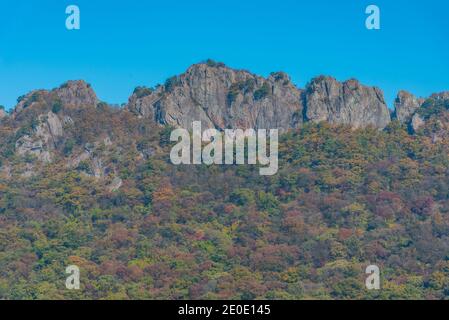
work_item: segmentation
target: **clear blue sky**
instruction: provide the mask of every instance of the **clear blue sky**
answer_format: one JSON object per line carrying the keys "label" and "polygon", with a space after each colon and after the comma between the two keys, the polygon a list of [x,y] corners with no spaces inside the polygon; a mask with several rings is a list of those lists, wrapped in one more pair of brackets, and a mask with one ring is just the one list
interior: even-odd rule
{"label": "clear blue sky", "polygon": [[[129,0],[125,1],[89,0],[28,0],[22,1],[0,0],[0,103],[10,108],[15,105],[17,97],[33,89],[42,88],[53,88],[70,79],[84,79],[92,84],[100,99],[112,103],[125,103],[136,85],[154,86],[170,76],[181,73],[191,64],[210,58],[224,62],[231,67],[247,69],[262,76],[280,70],[289,73],[298,86],[304,86],[312,77],[322,74],[331,75],[340,80],[356,77],[364,83],[382,88],[390,105],[399,89],[406,89],[420,96],[449,89],[449,0],[412,1],[408,0],[327,0],[302,1],[298,0],[231,0],[221,1],[205,0],[173,1]],[[380,7],[382,30],[369,32],[365,27],[365,8],[373,3]],[[81,12],[81,31],[68,31],[65,27],[65,7],[70,4],[79,5]]]}

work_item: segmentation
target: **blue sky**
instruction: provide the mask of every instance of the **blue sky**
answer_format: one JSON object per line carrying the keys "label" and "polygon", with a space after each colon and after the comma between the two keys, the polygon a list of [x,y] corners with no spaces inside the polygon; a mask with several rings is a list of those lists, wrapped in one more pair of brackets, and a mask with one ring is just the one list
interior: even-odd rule
{"label": "blue sky", "polygon": [[[168,1],[58,0],[22,1],[0,0],[0,103],[9,108],[15,105],[17,97],[33,89],[42,88],[51,89],[70,79],[83,79],[92,84],[100,99],[112,103],[124,103],[137,85],[153,86],[176,74],[182,73],[190,65],[209,58],[224,62],[231,67],[247,69],[262,76],[274,71],[284,71],[290,74],[297,85],[303,87],[312,77],[322,74],[331,75],[342,81],[354,77],[369,85],[375,85],[383,89],[390,106],[399,89],[406,89],[421,96],[449,89],[449,0],[406,1],[402,0],[327,0],[302,1],[298,0],[237,0],[215,1],[210,0]],[[65,7],[71,4],[79,5],[81,12],[81,31],[68,31],[65,27]],[[381,31],[370,31],[365,28],[365,8],[372,3],[381,8]]]}

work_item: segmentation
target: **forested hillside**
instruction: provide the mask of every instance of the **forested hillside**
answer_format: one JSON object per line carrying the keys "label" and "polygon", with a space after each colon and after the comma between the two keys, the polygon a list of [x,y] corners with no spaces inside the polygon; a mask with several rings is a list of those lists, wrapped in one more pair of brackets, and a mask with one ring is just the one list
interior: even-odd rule
{"label": "forested hillside", "polygon": [[[279,174],[263,178],[255,166],[174,166],[168,158],[172,144],[169,138],[172,127],[155,123],[126,109],[113,108],[103,103],[91,106],[94,98],[71,103],[63,97],[72,97],[70,85],[65,95],[38,91],[20,100],[18,109],[0,121],[0,299],[355,299],[449,299],[449,99],[441,95],[428,98],[416,113],[414,122],[400,122],[394,119],[383,130],[370,126],[355,128],[348,125],[323,122],[306,122],[297,128],[291,128],[280,136]],[[373,263],[381,268],[381,291],[368,291],[365,287],[365,268]],[[65,288],[65,267],[76,264],[81,270],[81,291],[71,291]]]}

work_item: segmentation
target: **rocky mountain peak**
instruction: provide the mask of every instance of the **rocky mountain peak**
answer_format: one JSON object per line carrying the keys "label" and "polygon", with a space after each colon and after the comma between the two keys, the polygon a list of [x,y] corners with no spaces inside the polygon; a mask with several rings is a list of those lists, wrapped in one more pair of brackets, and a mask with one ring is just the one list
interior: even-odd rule
{"label": "rocky mountain peak", "polygon": [[69,81],[64,84],[60,87],[54,90],[54,92],[60,100],[62,104],[69,106],[73,106],[77,107],[82,106],[94,106],[98,103],[98,99],[91,85],[82,80],[78,80],[76,81]]}
{"label": "rocky mountain peak", "polygon": [[394,104],[395,110],[393,116],[395,118],[402,123],[405,123],[410,121],[417,110],[423,105],[424,99],[417,98],[412,94],[406,91],[400,91],[398,94]]}
{"label": "rocky mountain peak", "polygon": [[364,86],[357,80],[351,79],[342,83],[331,77],[327,76],[321,76],[312,80],[306,89],[305,97],[306,105],[306,116],[307,120],[315,122],[320,122],[324,121],[335,124],[341,124],[350,125],[355,128],[371,125],[381,129],[385,128],[391,120],[389,110],[386,104],[382,91],[375,87],[370,87]]}
{"label": "rocky mountain peak", "polygon": [[287,75],[283,73],[276,73],[267,78],[254,75],[247,71],[228,68],[223,64],[209,61],[191,66],[184,74],[170,78],[164,84],[153,91],[149,90],[136,90],[129,100],[127,109],[143,117],[149,118],[157,123],[189,128],[193,121],[202,121],[204,128],[217,128],[222,130],[228,128],[273,128],[286,129],[297,127],[302,121],[302,109],[301,90],[292,85]]}
{"label": "rocky mountain peak", "polygon": [[18,103],[14,109],[13,116],[15,117],[24,110],[39,106],[52,105],[56,103],[62,106],[78,107],[85,106],[96,106],[98,102],[98,99],[93,89],[89,84],[82,80],[75,81],[69,81],[57,88],[50,91],[46,90],[34,90],[18,99]]}
{"label": "rocky mountain peak", "polygon": [[[136,87],[124,110],[98,103],[97,97],[90,85],[83,81],[69,81],[54,90],[35,90],[21,97],[12,115],[5,118],[5,112],[0,108],[1,125],[7,142],[5,153],[29,159],[24,175],[31,176],[35,167],[34,158],[45,164],[65,157],[69,167],[74,168],[95,177],[107,176],[113,169],[89,145],[98,145],[98,151],[108,144],[113,149],[118,147],[116,138],[129,134],[123,128],[154,128],[167,125],[190,129],[193,121],[201,121],[203,129],[214,128],[221,130],[230,128],[279,129],[281,133],[291,129],[302,127],[304,122],[310,121],[316,123],[323,122],[360,128],[371,126],[382,130],[391,122],[391,116],[381,89],[366,86],[355,79],[340,82],[331,76],[322,76],[312,79],[305,90],[296,87],[285,72],[275,72],[264,78],[244,70],[236,70],[219,63],[208,61],[191,66],[183,74],[169,78],[165,83],[154,88]],[[448,138],[449,108],[449,92],[434,94],[426,100],[420,99],[405,91],[400,91],[396,100],[393,117],[409,128],[410,133],[421,133],[431,137],[433,142],[443,141]],[[151,157],[155,149],[138,141],[138,151],[142,158]],[[117,179],[111,186],[110,191],[121,187]],[[79,125],[85,125],[87,129],[75,133]],[[114,128],[117,123],[123,123],[123,127]]]}
{"label": "rocky mountain peak", "polygon": [[395,110],[393,114],[393,119],[397,119],[400,123],[408,125],[409,129],[413,132],[417,132],[427,124],[433,121],[437,125],[428,132],[435,130],[439,127],[443,128],[443,132],[446,125],[441,125],[447,122],[447,110],[449,110],[449,92],[444,92],[432,94],[431,96],[426,99],[416,97],[410,93],[405,91],[400,91],[395,101]]}
{"label": "rocky mountain peak", "polygon": [[364,86],[357,79],[351,79],[341,83],[334,78],[323,75],[312,80],[305,91],[295,86],[285,72],[275,72],[266,78],[258,76],[244,70],[236,70],[219,63],[208,61],[207,62],[193,65],[183,74],[168,79],[165,84],[152,91],[139,89],[130,97],[127,109],[143,117],[149,118],[158,123],[189,128],[193,121],[202,121],[205,127],[224,129],[229,127],[248,128],[277,128],[286,130],[298,127],[306,120],[317,122],[325,121],[336,124],[350,125],[356,128],[370,125],[380,129],[385,128],[391,120],[390,113],[381,90],[375,87]]}
{"label": "rocky mountain peak", "polygon": [[[392,116],[386,104],[383,93],[379,88],[366,86],[355,79],[340,82],[331,76],[320,76],[311,80],[304,90],[293,84],[289,76],[283,72],[275,72],[266,77],[259,76],[245,70],[232,69],[224,64],[209,60],[191,66],[184,73],[167,79],[165,83],[154,88],[137,87],[130,97],[125,109],[155,124],[186,128],[190,129],[193,121],[201,121],[204,128],[215,128],[221,130],[229,128],[279,129],[283,131],[301,127],[304,121],[319,122],[326,122],[339,125],[347,125],[357,128],[372,126],[379,129],[385,128],[390,122],[392,117],[409,126],[413,118],[419,110],[425,109],[425,101],[405,91],[399,92],[395,104],[395,110]],[[67,107],[98,106],[98,98],[89,84],[81,80],[67,82],[58,88],[51,90],[36,90],[20,97],[10,120],[29,120],[51,111],[58,115],[61,108]],[[444,101],[449,99],[449,91],[431,95],[429,100]],[[414,123],[419,125],[419,120],[416,115]],[[26,108],[34,111],[21,113]],[[429,117],[423,116],[421,121],[425,121]],[[6,117],[3,112],[0,117]]]}

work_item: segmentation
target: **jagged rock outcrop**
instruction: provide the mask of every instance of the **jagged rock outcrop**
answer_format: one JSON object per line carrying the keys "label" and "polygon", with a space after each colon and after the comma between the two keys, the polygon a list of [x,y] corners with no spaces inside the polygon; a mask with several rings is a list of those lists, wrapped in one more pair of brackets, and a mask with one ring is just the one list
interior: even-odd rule
{"label": "jagged rock outcrop", "polygon": [[165,84],[152,89],[141,87],[136,88],[124,110],[100,103],[91,87],[83,81],[70,81],[52,91],[36,90],[20,98],[15,109],[1,121],[2,154],[7,155],[0,169],[1,177],[31,177],[48,163],[61,164],[69,170],[75,170],[79,173],[105,182],[105,188],[112,192],[118,190],[122,183],[116,168],[122,152],[131,151],[137,161],[150,159],[158,155],[158,143],[146,143],[146,139],[152,139],[150,132],[160,133],[158,126],[170,125],[190,129],[193,121],[202,121],[204,128],[216,128],[221,130],[229,128],[279,129],[283,131],[300,127],[307,121],[347,125],[357,128],[372,126],[383,130],[392,118],[399,120],[413,134],[429,137],[434,144],[449,140],[449,92],[438,93],[424,100],[404,91],[399,92],[395,105],[395,112],[391,115],[381,91],[377,88],[364,86],[356,80],[339,82],[333,78],[321,76],[312,80],[305,90],[297,88],[285,73],[279,72],[264,78],[243,70],[234,70],[221,64],[208,62],[192,66],[184,74],[169,79]]}
{"label": "jagged rock outcrop", "polygon": [[427,127],[429,123],[432,128],[427,132],[432,132],[433,139],[434,144],[447,136],[447,130],[448,126],[447,121],[447,111],[449,108],[449,92],[436,93],[425,99],[417,98],[408,92],[400,91],[395,102],[395,110],[393,114],[393,118],[408,126],[411,132],[416,133],[421,129]]}
{"label": "jagged rock outcrop", "polygon": [[220,129],[233,128],[242,128],[285,129],[298,127],[302,122],[303,105],[301,98],[301,90],[294,86],[288,76],[284,73],[275,73],[266,79],[242,70],[233,70],[221,64],[204,63],[191,66],[187,72],[178,77],[171,78],[164,85],[153,90],[138,88],[130,98],[127,109],[143,117],[149,118],[160,124],[169,124],[177,127],[190,128],[193,121],[202,121],[204,128],[216,128]]}
{"label": "jagged rock outcrop", "polygon": [[432,95],[425,101],[420,109],[416,113],[412,122],[412,127],[415,132],[424,127],[427,135],[431,135],[434,143],[435,143],[449,139],[449,91],[437,93]]}
{"label": "jagged rock outcrop", "polygon": [[412,117],[411,123],[410,125],[414,132],[416,132],[425,125],[425,122],[423,118],[417,113]]}
{"label": "jagged rock outcrop", "polygon": [[51,162],[51,158],[50,153],[46,149],[46,145],[45,147],[42,139],[36,137],[34,138],[28,135],[26,135],[17,140],[15,147],[16,147],[16,153],[21,156],[30,155],[34,156],[40,161],[48,163]]}
{"label": "jagged rock outcrop", "polygon": [[24,156],[28,154],[35,156],[40,161],[48,163],[52,161],[50,151],[55,148],[59,138],[63,136],[63,128],[62,123],[57,115],[52,112],[49,112],[45,115],[38,116],[38,126],[34,129],[32,134],[28,134],[21,137],[17,140],[15,146],[17,154],[21,156]]}
{"label": "jagged rock outcrop", "polygon": [[433,132],[431,134],[433,143],[437,143],[447,141],[449,141],[449,112],[445,114],[442,117],[436,121]]}
{"label": "jagged rock outcrop", "polygon": [[447,130],[447,119],[449,107],[449,92],[444,92],[432,94],[428,99],[417,99],[412,95],[403,92],[399,94],[395,106],[395,117],[402,123],[408,125],[411,131],[415,133],[430,123],[433,123],[432,128],[427,131],[432,131],[434,136],[434,142],[439,141],[441,136],[446,136]]}
{"label": "jagged rock outcrop", "polygon": [[80,106],[96,106],[98,102],[98,99],[94,91],[89,84],[81,80],[76,81],[69,81],[67,82],[57,89],[54,90],[54,92],[60,100],[62,104],[69,106],[79,107]]}
{"label": "jagged rock outcrop", "polygon": [[71,169],[75,169],[80,171],[85,175],[99,179],[109,175],[114,170],[110,163],[105,163],[101,156],[106,154],[105,150],[101,150],[105,147],[110,147],[114,146],[114,145],[110,138],[107,137],[103,139],[100,139],[94,143],[86,143],[81,153],[75,155],[70,159],[67,162],[66,166]]}
{"label": "jagged rock outcrop", "polygon": [[[125,109],[156,124],[169,125],[190,129],[193,121],[201,121],[204,128],[216,128],[222,130],[229,128],[279,129],[283,131],[294,128],[301,127],[304,121],[320,122],[324,121],[334,124],[351,125],[354,129],[369,126],[384,129],[390,122],[392,117],[409,126],[418,128],[426,122],[426,118],[416,116],[417,112],[422,109],[425,99],[420,99],[405,91],[400,91],[395,102],[395,111],[391,116],[381,90],[375,87],[368,87],[353,79],[341,83],[332,77],[321,76],[312,80],[305,90],[297,88],[291,81],[287,74],[280,72],[271,74],[267,79],[243,70],[235,70],[227,67],[223,64],[207,61],[190,67],[184,74],[168,79],[164,85],[160,85],[153,89],[138,87],[129,99]],[[98,99],[90,85],[83,81],[69,81],[60,87],[50,91],[38,90],[21,97],[13,113],[13,118],[23,110],[37,105],[42,107],[34,115],[52,110],[59,114],[56,110],[65,107],[98,106]],[[59,136],[63,127],[74,125],[74,120],[66,113],[62,112],[61,120],[53,112],[46,121],[50,136]],[[27,149],[39,149],[39,145],[24,138],[21,142]],[[438,101],[448,99],[449,91],[433,95],[429,98]],[[46,144],[47,140],[43,138],[42,145]]]}
{"label": "jagged rock outcrop", "polygon": [[7,115],[7,114],[3,108],[0,108],[0,120],[6,117]]}
{"label": "jagged rock outcrop", "polygon": [[147,88],[139,87],[134,90],[134,91],[130,98],[126,107],[128,110],[136,114],[140,117],[152,119],[156,122],[157,120],[155,112],[155,105],[161,98],[163,94],[163,89],[160,87],[158,87],[157,91]]}
{"label": "jagged rock outcrop", "polygon": [[367,87],[362,85],[356,80],[349,80],[341,83],[331,77],[326,77],[322,76],[312,80],[308,86],[305,94],[306,108],[306,116],[307,120],[315,122],[321,122],[325,121],[330,123],[350,125],[355,128],[365,127],[371,125],[377,128],[382,129],[386,127],[391,120],[389,110],[385,102],[383,94],[381,90],[375,87]]}
{"label": "jagged rock outcrop", "polygon": [[22,111],[27,108],[32,107],[40,102],[40,98],[44,95],[48,95],[50,91],[44,90],[34,90],[18,98],[18,102],[14,109],[12,114],[13,116],[14,117]]}
{"label": "jagged rock outcrop", "polygon": [[50,91],[46,90],[35,90],[19,98],[16,106],[13,111],[13,117],[15,117],[25,109],[34,107],[32,106],[51,103],[53,105],[57,103],[63,106],[79,107],[84,106],[96,106],[98,103],[98,99],[94,91],[89,84],[81,80],[76,81],[69,81],[57,88]]}
{"label": "jagged rock outcrop", "polygon": [[439,101],[444,100],[449,100],[449,91],[443,91],[445,92],[435,93],[430,96],[430,100],[431,99]]}
{"label": "jagged rock outcrop", "polygon": [[400,91],[396,99],[394,104],[395,110],[392,118],[396,118],[399,122],[404,123],[408,123],[412,118],[418,109],[421,107],[425,100],[420,98],[416,97],[410,93],[405,91]]}
{"label": "jagged rock outcrop", "polygon": [[58,116],[52,112],[48,112],[46,120],[46,123],[48,127],[49,138],[51,137],[54,141],[59,137],[63,136],[63,126]]}

